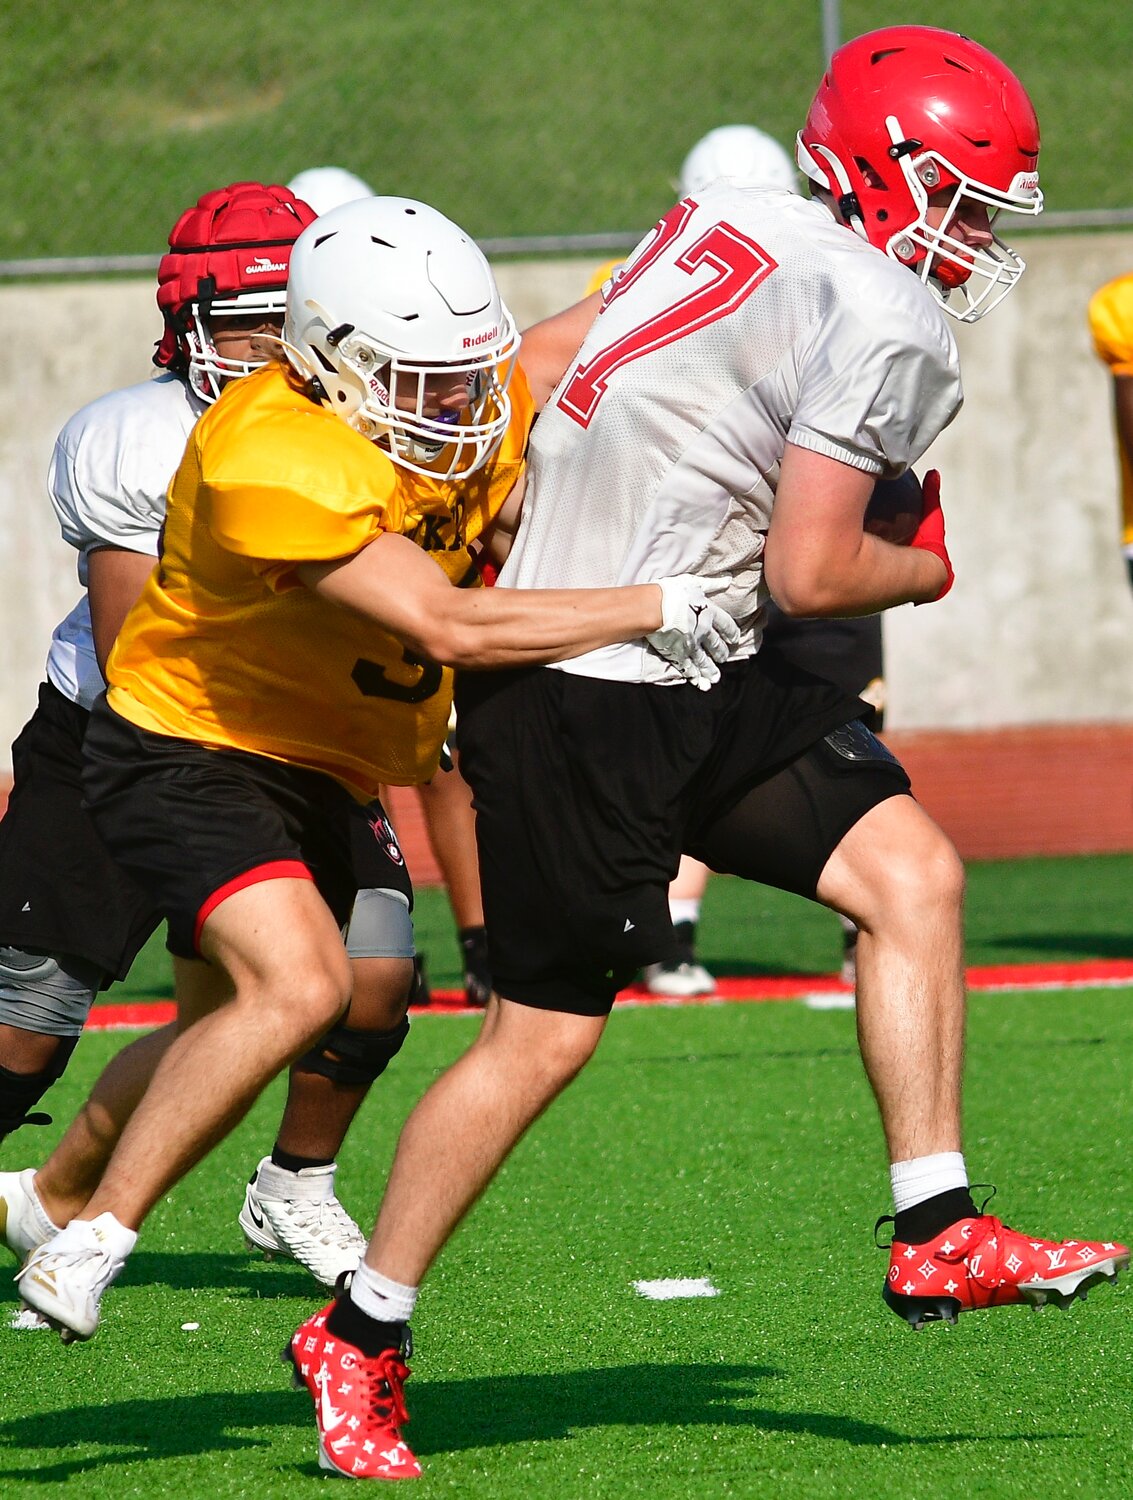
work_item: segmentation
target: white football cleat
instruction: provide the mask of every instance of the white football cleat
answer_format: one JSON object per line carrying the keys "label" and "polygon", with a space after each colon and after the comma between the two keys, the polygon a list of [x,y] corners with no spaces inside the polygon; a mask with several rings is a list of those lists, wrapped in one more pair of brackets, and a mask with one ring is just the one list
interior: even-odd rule
{"label": "white football cleat", "polygon": [[67,1227],[33,1251],[16,1281],[25,1304],[60,1332],[63,1343],[89,1339],[99,1326],[101,1294],[120,1273],[137,1239],[136,1233],[120,1224],[108,1211],[91,1220],[73,1219]]}
{"label": "white football cleat", "polygon": [[647,965],[643,971],[644,986],[651,994],[671,998],[688,998],[715,993],[716,983],[712,975],[700,963],[685,961],[675,963]]}
{"label": "white football cleat", "polygon": [[334,1194],[335,1165],[304,1168],[297,1173],[280,1167],[267,1158],[262,1159],[248,1184],[239,1219],[249,1249],[260,1249],[268,1259],[280,1254],[301,1263],[323,1286],[334,1288],[345,1274],[355,1271],[366,1248],[367,1239]]}
{"label": "white football cleat", "polygon": [[31,1168],[18,1172],[0,1172],[0,1240],[22,1265],[31,1252],[60,1232],[60,1228],[47,1215],[34,1188],[36,1169]]}

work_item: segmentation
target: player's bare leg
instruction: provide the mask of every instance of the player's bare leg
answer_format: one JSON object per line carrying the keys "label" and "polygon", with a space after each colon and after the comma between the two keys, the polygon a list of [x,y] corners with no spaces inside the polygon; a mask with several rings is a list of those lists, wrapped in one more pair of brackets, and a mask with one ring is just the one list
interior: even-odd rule
{"label": "player's bare leg", "polygon": [[[300,1062],[292,1067],[287,1100],[275,1143],[286,1152],[301,1157],[335,1157],[356,1114],[372,1085],[369,1081],[352,1085],[335,1081]],[[353,1031],[381,1036],[394,1032],[404,1021],[414,962],[408,958],[361,958],[351,961],[351,1000],[344,1020]]]}
{"label": "player's bare leg", "polygon": [[878,1104],[891,1162],[961,1150],[961,1094],[965,1009],[962,921],[964,870],[951,842],[910,796],[894,796],[876,805],[849,830],[829,859],[818,884],[818,899],[851,917],[859,927],[857,1021],[862,1060]]}
{"label": "player's bare leg", "polygon": [[169,1024],[143,1036],[120,1051],[103,1070],[84,1103],[53,1151],[35,1174],[34,1187],[44,1209],[56,1225],[63,1226],[84,1209],[99,1182],[121,1134],[150,1081],[158,1063],[177,1033],[176,1024]]}
{"label": "player's bare leg", "polygon": [[231,983],[223,973],[204,963],[174,958],[179,1019],[140,1038],[122,1049],[105,1067],[74,1120],[34,1178],[35,1193],[53,1223],[62,1226],[84,1211],[122,1134],[170,1044],[181,1031],[231,997]]}
{"label": "player's bare leg", "polygon": [[504,999],[488,1013],[477,1041],[422,1097],[403,1128],[378,1219],[365,1258],[366,1264],[394,1281],[415,1287],[453,1230],[532,1122],[542,1113],[586,1063],[599,1042],[606,1020],[527,1007]]}
{"label": "player's bare leg", "polygon": [[955,1322],[960,1312],[1022,1302],[1067,1304],[1100,1282],[1115,1281],[1130,1252],[1115,1241],[1097,1242],[1081,1237],[1058,1243],[1013,1230],[994,1216],[978,1212],[970,1194],[961,1143],[961,1084],[965,1009],[962,936],[963,870],[952,844],[909,796],[896,796],[877,805],[852,828],[830,858],[819,883],[818,895],[858,923],[858,1034],[863,1060],[879,1107],[890,1156],[895,1210],[889,1268],[883,1294],[887,1306],[916,1330],[936,1321]]}
{"label": "player's bare leg", "polygon": [[83,1214],[33,1251],[18,1279],[23,1300],[68,1340],[91,1337],[98,1325],[102,1292],[120,1272],[136,1241],[136,1228],[163,1193],[184,1175],[245,1113],[265,1084],[291,1060],[326,1032],[348,1004],[351,969],[333,917],[311,881],[279,880],[249,885],[225,899],[207,919],[201,937],[201,951],[232,983],[232,997],[185,1029],[166,1050],[129,1121]]}
{"label": "player's bare leg", "polygon": [[347,1015],[293,1065],[283,1119],[272,1152],[259,1161],[246,1187],[238,1221],[248,1247],[270,1258],[281,1255],[301,1263],[321,1284],[332,1288],[356,1268],[367,1244],[364,1234],[336,1195],[337,1154],[355,1116],[373,1084],[400,1049],[407,1035],[406,1009],[414,971],[411,957],[358,957],[351,961],[352,993]]}
{"label": "player's bare leg", "polygon": [[158,1198],[238,1122],[268,1081],[326,1030],[346,1006],[350,988],[349,966],[334,919],[311,881],[275,880],[251,885],[226,898],[205,921],[200,950],[231,980],[232,998],[195,1022],[169,1046],[156,1069],[153,1080],[126,1127],[86,1212],[89,1218],[108,1211],[130,1228],[138,1226]]}

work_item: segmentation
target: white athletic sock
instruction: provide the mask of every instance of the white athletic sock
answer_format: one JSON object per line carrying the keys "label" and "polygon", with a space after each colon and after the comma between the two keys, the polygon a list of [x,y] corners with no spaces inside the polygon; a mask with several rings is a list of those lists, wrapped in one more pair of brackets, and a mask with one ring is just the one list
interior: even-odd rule
{"label": "white athletic sock", "polygon": [[401,1284],[383,1276],[362,1262],[354,1273],[350,1289],[350,1298],[360,1310],[375,1321],[390,1323],[406,1323],[412,1317],[419,1289]]}
{"label": "white athletic sock", "polygon": [[671,920],[674,925],[684,922],[696,924],[699,919],[701,904],[700,899],[684,898],[670,898],[669,907]]}
{"label": "white athletic sock", "polygon": [[963,1154],[959,1152],[946,1152],[893,1163],[890,1169],[895,1212],[901,1212],[943,1192],[969,1186],[969,1181]]}
{"label": "white athletic sock", "polygon": [[28,1184],[29,1194],[32,1205],[33,1213],[37,1226],[47,1239],[59,1233],[62,1227],[54,1222],[47,1213],[37,1191],[34,1179]]}
{"label": "white athletic sock", "polygon": [[89,1220],[75,1218],[56,1238],[56,1242],[67,1240],[66,1249],[85,1247],[93,1239],[101,1249],[105,1250],[116,1260],[122,1264],[133,1250],[137,1239],[137,1232],[126,1227],[108,1210]]}

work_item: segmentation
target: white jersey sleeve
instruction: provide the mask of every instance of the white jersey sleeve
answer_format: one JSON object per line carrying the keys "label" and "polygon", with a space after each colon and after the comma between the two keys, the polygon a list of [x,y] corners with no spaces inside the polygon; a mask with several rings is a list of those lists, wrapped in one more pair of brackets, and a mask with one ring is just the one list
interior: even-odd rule
{"label": "white jersey sleeve", "polygon": [[[498,582],[515,587],[609,587],[686,572],[731,582],[719,600],[742,626],[738,656],[758,650],[767,598],[761,559],[786,443],[796,443],[879,476],[895,476],[917,460],[959,408],[962,398],[956,345],[940,308],[914,275],[836,223],[826,208],[788,193],[720,184],[677,205],[628,260],[575,359],[532,430],[526,498],[515,543]],[[622,680],[677,683],[680,675],[640,642],[603,649],[558,665],[563,670]]]}
{"label": "white jersey sleeve", "polygon": [[893,279],[894,262],[868,256],[851,261],[855,272],[826,316],[812,327],[797,349],[799,388],[787,440],[873,473],[894,477],[916,462],[957,412],[962,402],[957,356],[951,333],[935,305],[911,276]]}
{"label": "white jersey sleeve", "polygon": [[105,395],[80,410],[68,421],[57,438],[49,470],[49,489],[63,537],[82,554],[94,547],[110,545],[156,556],[165,512],[167,487],[184,449],[185,441],[203,406],[182,379],[165,373],[149,381]]}
{"label": "white jersey sleeve", "polygon": [[[183,380],[167,373],[153,379],[100,397],[76,413],[59,433],[50,462],[48,488],[64,539],[79,551],[78,575],[85,590],[87,582],[87,557],[90,551],[107,545],[157,558],[166,504],[166,490],[183,453],[186,439],[204,406]],[[47,678],[67,697],[88,709],[105,686],[95,655],[86,593],[54,632],[47,660]]]}

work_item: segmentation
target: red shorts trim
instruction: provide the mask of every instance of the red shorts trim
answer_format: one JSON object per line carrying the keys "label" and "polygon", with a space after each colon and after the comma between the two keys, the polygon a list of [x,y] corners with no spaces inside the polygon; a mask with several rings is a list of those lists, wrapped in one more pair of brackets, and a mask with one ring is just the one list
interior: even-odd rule
{"label": "red shorts trim", "polygon": [[216,908],[227,898],[238,891],[256,884],[277,879],[299,879],[314,880],[312,873],[301,860],[276,860],[254,867],[229,881],[217,889],[200,908],[195,919],[193,937],[194,947],[199,953],[199,940],[204,923]]}

